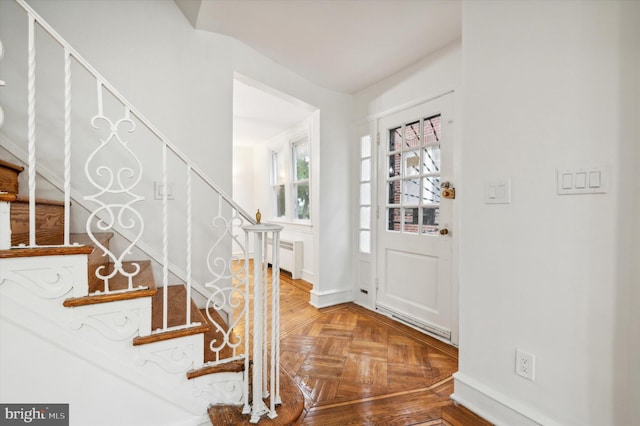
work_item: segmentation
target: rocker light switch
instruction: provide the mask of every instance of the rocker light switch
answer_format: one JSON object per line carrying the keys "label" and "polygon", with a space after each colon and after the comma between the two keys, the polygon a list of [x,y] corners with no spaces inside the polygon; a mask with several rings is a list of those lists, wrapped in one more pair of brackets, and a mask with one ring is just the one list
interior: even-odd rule
{"label": "rocker light switch", "polygon": [[511,186],[510,179],[496,180],[498,181],[487,182],[485,185],[485,195],[484,199],[486,204],[507,204],[511,203]]}
{"label": "rocker light switch", "polygon": [[608,167],[587,167],[589,168],[566,169],[557,169],[557,191],[558,195],[584,194],[608,193],[608,176],[610,175]]}

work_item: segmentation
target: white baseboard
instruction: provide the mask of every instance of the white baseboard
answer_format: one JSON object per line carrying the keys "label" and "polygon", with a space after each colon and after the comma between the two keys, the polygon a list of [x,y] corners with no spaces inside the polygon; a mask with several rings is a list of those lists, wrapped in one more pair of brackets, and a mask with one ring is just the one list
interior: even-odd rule
{"label": "white baseboard", "polygon": [[552,420],[535,409],[496,391],[460,372],[456,372],[453,376],[454,380],[454,393],[450,398],[497,426],[562,426],[559,422]]}
{"label": "white baseboard", "polygon": [[313,289],[310,293],[310,304],[317,308],[322,308],[353,301],[353,293],[352,289],[340,290],[335,290],[320,292]]}

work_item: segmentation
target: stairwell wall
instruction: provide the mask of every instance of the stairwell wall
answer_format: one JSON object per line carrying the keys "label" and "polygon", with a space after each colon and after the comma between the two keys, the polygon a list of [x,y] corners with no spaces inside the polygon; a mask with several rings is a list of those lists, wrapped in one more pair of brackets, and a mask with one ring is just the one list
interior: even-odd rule
{"label": "stairwell wall", "polygon": [[136,1],[116,2],[103,0],[80,2],[69,0],[29,0],[29,4],[39,13],[126,97],[189,157],[230,195],[232,188],[232,93],[234,72],[239,73],[288,94],[320,109],[319,143],[314,148],[315,167],[312,171],[314,206],[312,211],[314,294],[312,298],[318,307],[352,300],[351,276],[348,264],[350,243],[348,230],[349,224],[349,160],[348,149],[351,109],[351,96],[318,87],[239,42],[226,36],[194,30],[173,1],[159,2]]}

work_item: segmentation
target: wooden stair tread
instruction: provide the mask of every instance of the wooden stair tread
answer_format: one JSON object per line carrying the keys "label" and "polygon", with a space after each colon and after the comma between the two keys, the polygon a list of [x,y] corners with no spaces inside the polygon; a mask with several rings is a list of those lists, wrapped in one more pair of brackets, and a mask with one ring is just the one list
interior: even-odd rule
{"label": "wooden stair tread", "polygon": [[[160,330],[163,326],[163,315],[164,291],[168,292],[167,296],[171,309],[168,309],[167,328],[186,326],[186,288],[182,285],[175,285],[177,286],[160,287],[152,299],[152,330]],[[173,338],[205,333],[209,330],[209,325],[192,299],[190,300],[191,308],[190,322],[200,324],[187,327],[166,331],[159,331],[148,336],[141,336],[134,338],[133,345],[139,345],[172,339]]]}
{"label": "wooden stair tread", "polygon": [[[285,372],[281,370],[280,377],[280,395],[283,402],[281,406],[276,406],[277,417],[271,420],[266,414],[261,417],[259,423],[261,425],[275,425],[282,426],[294,424],[302,414],[304,407],[304,397],[301,390],[297,387],[293,379]],[[251,414],[242,414],[242,406],[220,405],[214,405],[209,408],[208,412],[211,423],[215,425],[253,425],[250,422]],[[269,408],[269,399],[265,400],[265,402]]]}
{"label": "wooden stair tread", "polygon": [[17,199],[17,195],[13,193],[5,192],[0,192],[0,201],[7,202],[15,202]]}
{"label": "wooden stair tread", "polygon": [[[220,342],[224,342],[224,335],[211,321],[207,315],[207,309],[200,309],[201,315],[210,327],[204,335],[204,362],[209,363],[217,361],[216,353],[210,349],[210,342],[215,341]],[[244,371],[246,362],[242,359],[215,365],[211,365],[198,369],[187,372],[188,379],[221,372],[237,372]],[[209,308],[209,313],[216,323],[226,332],[228,329],[226,322],[218,312],[214,308]],[[219,351],[219,359],[227,359],[233,357],[233,350],[226,345]]]}
{"label": "wooden stair tread", "polygon": [[[121,300],[128,300],[137,298],[154,296],[158,291],[156,287],[150,261],[133,261],[123,263],[125,271],[131,271],[135,268],[134,264],[140,264],[140,270],[133,280],[133,284],[134,288],[141,287],[148,287],[135,290],[117,293],[92,294],[87,296],[66,299],[62,305],[69,307],[79,306],[102,303]],[[126,290],[128,287],[128,278],[119,273],[108,282],[110,291]],[[107,273],[113,271],[113,264],[108,264]]]}
{"label": "wooden stair tread", "polygon": [[93,251],[93,247],[79,245],[77,246],[59,246],[45,247],[47,246],[33,248],[29,247],[17,247],[0,251],[0,258],[15,258],[26,257],[45,256],[66,255],[89,254]]}
{"label": "wooden stair tread", "polygon": [[[216,365],[206,366],[198,369],[187,371],[187,379],[191,379],[202,376],[212,374],[226,372],[240,372],[245,370],[245,363],[244,359],[242,359]],[[207,344],[208,340],[205,339],[205,346],[209,345]]]}
{"label": "wooden stair tread", "polygon": [[[70,241],[73,246],[60,246],[26,247],[15,247],[11,249],[0,250],[0,258],[10,258],[29,257],[42,256],[63,255],[90,254],[95,250],[94,243],[87,234],[73,233],[70,236]],[[113,233],[98,233],[94,234],[101,243],[106,246],[109,240],[113,237]]]}
{"label": "wooden stair tread", "polygon": [[7,161],[2,159],[0,159],[0,167],[10,169],[19,173],[23,172],[24,171],[24,167]]}

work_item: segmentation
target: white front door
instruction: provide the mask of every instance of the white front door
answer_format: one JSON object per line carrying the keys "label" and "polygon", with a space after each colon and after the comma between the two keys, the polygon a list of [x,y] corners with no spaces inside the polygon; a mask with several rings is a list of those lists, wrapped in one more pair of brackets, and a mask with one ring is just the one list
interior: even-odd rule
{"label": "white front door", "polygon": [[379,207],[377,263],[378,288],[376,295],[376,309],[450,340],[452,323],[451,234],[452,209],[455,201],[441,197],[441,183],[451,180],[452,174],[453,139],[452,134],[452,113],[453,93],[378,120],[379,137],[378,198]]}

